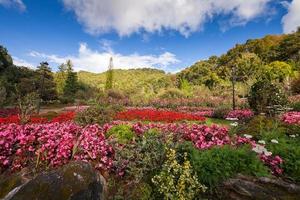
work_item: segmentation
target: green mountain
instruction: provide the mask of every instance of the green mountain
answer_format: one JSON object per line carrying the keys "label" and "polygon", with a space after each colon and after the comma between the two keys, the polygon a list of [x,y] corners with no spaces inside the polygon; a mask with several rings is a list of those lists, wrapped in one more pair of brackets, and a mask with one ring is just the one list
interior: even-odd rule
{"label": "green mountain", "polygon": [[[174,85],[174,76],[170,74],[166,74],[164,71],[155,69],[145,68],[140,69],[130,69],[126,70],[116,69],[113,70],[113,88],[126,92],[127,94],[131,94],[137,92],[137,90],[143,90],[146,92],[152,92],[156,93],[162,88],[170,87]],[[105,72],[101,73],[94,73],[83,71],[79,71],[78,76],[79,82],[96,88],[103,89],[105,88],[106,74]]]}

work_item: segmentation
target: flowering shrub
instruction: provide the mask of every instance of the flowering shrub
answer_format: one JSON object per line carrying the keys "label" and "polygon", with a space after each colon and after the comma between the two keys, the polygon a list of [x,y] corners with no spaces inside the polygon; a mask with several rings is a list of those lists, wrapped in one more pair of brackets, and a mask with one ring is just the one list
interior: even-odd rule
{"label": "flowering shrub", "polygon": [[211,127],[203,125],[204,126],[192,126],[191,130],[186,135],[194,144],[196,148],[201,149],[205,149],[209,148],[213,146],[222,146],[230,143],[230,139],[228,133],[228,129],[224,127],[220,127],[215,125],[212,125]]}
{"label": "flowering shrub", "polygon": [[283,170],[280,166],[283,162],[283,160],[278,156],[268,156],[264,154],[262,154],[261,153],[260,158],[263,162],[266,165],[270,168],[273,174],[278,175],[282,174]]}
{"label": "flowering shrub", "polygon": [[28,125],[6,124],[0,126],[0,171],[7,169],[14,171],[27,166],[36,165],[36,167],[55,167],[68,163],[71,159],[89,161],[94,165],[96,169],[108,169],[112,166],[113,150],[107,143],[101,127],[97,125],[88,126],[83,128],[73,123],[49,123],[47,124],[30,124]]}
{"label": "flowering shrub", "polygon": [[246,120],[254,116],[254,114],[251,110],[247,109],[243,110],[233,110],[228,113],[225,118],[237,118],[239,120]]}
{"label": "flowering shrub", "polygon": [[129,120],[127,121],[136,120],[157,121],[172,122],[176,121],[187,120],[204,121],[205,119],[204,117],[196,115],[171,111],[165,111],[150,109],[132,109],[123,112],[119,112],[116,116],[115,118],[119,120]]}
{"label": "flowering shrub", "polygon": [[288,112],[284,114],[283,114],[281,118],[281,119],[284,123],[296,125],[300,125],[300,112]]}
{"label": "flowering shrub", "polygon": [[[271,169],[272,174],[277,175],[278,175],[282,174],[283,170],[280,165],[284,162],[283,161],[279,156],[272,156],[272,152],[268,151],[265,147],[265,141],[262,140],[258,141],[261,144],[257,144],[255,140],[253,140],[251,135],[249,135],[245,134],[244,137],[237,136],[235,142],[236,145],[245,144],[250,144],[252,148],[252,151],[256,152],[259,156],[263,163]],[[278,143],[277,139],[276,141],[276,142]],[[274,139],[273,142],[271,143],[274,143]]]}

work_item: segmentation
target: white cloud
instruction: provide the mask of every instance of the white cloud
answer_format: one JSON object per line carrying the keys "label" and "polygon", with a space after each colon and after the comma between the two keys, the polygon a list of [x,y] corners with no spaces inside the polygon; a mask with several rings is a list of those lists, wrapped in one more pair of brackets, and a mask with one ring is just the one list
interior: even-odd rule
{"label": "white cloud", "polygon": [[205,22],[219,15],[225,15],[229,17],[228,21],[228,25],[233,26],[238,25],[242,25],[255,18],[262,15],[266,15],[268,8],[268,4],[272,0],[63,0],[65,7],[69,10],[73,11],[77,17],[78,21],[83,24],[86,29],[89,33],[96,34],[104,33],[112,31],[116,31],[121,36],[143,31],[150,32],[160,32],[165,29],[175,30],[186,36],[193,32],[201,30]]}
{"label": "white cloud", "polygon": [[154,68],[167,69],[172,65],[180,62],[175,55],[169,52],[165,52],[159,55],[140,55],[136,53],[128,55],[123,55],[115,52],[110,48],[102,52],[97,51],[89,49],[86,43],[81,43],[79,49],[77,56],[66,56],[50,55],[34,51],[29,53],[30,56],[35,57],[46,59],[50,62],[57,64],[65,63],[69,58],[73,62],[75,71],[83,70],[93,72],[102,72],[107,70],[109,63],[110,57],[113,57],[114,67],[120,69],[140,68],[145,67],[150,67]]}
{"label": "white cloud", "polygon": [[1,5],[5,7],[14,7],[20,10],[21,11],[25,11],[26,9],[26,7],[22,0],[0,0],[0,5]]}
{"label": "white cloud", "polygon": [[282,18],[283,28],[284,33],[290,33],[297,30],[297,26],[298,28],[300,25],[300,0],[294,0],[289,4],[287,5],[288,11],[288,13]]}
{"label": "white cloud", "polygon": [[14,65],[19,66],[27,67],[32,69],[36,69],[35,68],[34,64],[28,62],[24,60],[14,56],[13,57],[12,56]]}

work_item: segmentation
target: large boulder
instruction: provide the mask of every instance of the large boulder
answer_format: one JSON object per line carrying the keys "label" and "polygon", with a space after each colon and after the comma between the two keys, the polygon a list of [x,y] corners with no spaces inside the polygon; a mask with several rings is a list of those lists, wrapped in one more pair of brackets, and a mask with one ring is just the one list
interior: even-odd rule
{"label": "large boulder", "polygon": [[278,178],[265,177],[257,178],[239,175],[235,178],[227,179],[219,189],[220,195],[221,193],[220,199],[233,200],[248,200],[252,199],[259,200],[296,200],[300,199],[300,186],[293,183],[288,182]]}
{"label": "large boulder", "polygon": [[83,162],[72,162],[64,166],[55,170],[39,174],[30,180],[19,186],[10,191],[2,200],[24,200],[26,199],[39,200],[100,200],[104,199],[104,178],[96,171],[93,168],[90,164]]}
{"label": "large boulder", "polygon": [[6,173],[2,174],[0,177],[0,199],[4,198],[9,192],[18,187],[26,183],[30,180],[32,179],[33,175],[28,168],[25,168],[20,171],[20,172],[12,174]]}

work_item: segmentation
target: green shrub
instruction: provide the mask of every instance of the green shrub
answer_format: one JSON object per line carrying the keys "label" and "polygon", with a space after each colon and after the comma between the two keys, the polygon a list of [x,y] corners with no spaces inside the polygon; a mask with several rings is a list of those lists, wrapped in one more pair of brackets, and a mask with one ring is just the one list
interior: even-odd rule
{"label": "green shrub", "polygon": [[93,105],[83,111],[77,113],[75,119],[76,122],[81,125],[95,124],[99,124],[102,125],[109,122],[113,120],[113,118],[117,112],[121,109],[120,107],[110,106],[111,105],[106,106],[100,105]]}
{"label": "green shrub", "polygon": [[132,199],[143,200],[147,200],[151,199],[152,193],[152,188],[149,184],[142,182],[138,184],[137,184],[133,190],[132,193]]}
{"label": "green shrub", "polygon": [[171,88],[166,90],[165,90],[160,94],[158,95],[160,99],[173,99],[180,98],[184,98],[187,96],[182,91],[176,88]]}
{"label": "green shrub", "polygon": [[262,176],[268,176],[269,174],[267,167],[262,163],[256,154],[247,146],[236,148],[231,146],[215,147],[211,149],[203,151],[198,150],[190,143],[184,143],[180,148],[188,152],[189,157],[192,165],[198,177],[202,184],[208,186],[211,191],[223,181],[240,173],[245,175]]}
{"label": "green shrub", "polygon": [[283,107],[287,105],[287,98],[285,95],[278,86],[272,83],[266,79],[264,79],[256,82],[251,88],[248,100],[251,109],[258,113],[269,113],[270,109],[267,107],[274,107],[275,109],[275,106]]}
{"label": "green shrub", "polygon": [[164,199],[176,200],[180,199],[191,200],[195,198],[200,192],[205,192],[206,188],[205,186],[200,184],[198,180],[197,176],[194,172],[192,167],[190,163],[184,155],[184,160],[181,165],[176,159],[176,151],[173,149],[168,149],[167,154],[167,158],[165,162],[162,167],[162,169],[159,174],[155,175],[152,179],[152,181],[158,190],[164,197]]}
{"label": "green shrub", "polygon": [[[160,134],[155,130],[150,130],[141,136],[136,137],[134,141],[120,146],[117,140],[110,140],[110,142],[113,147],[115,151],[115,157],[114,164],[116,172],[122,176],[120,177],[110,177],[111,180],[112,178],[114,183],[109,189],[110,193],[114,198],[117,196],[121,196],[125,199],[141,199],[146,198],[144,195],[148,196],[148,194],[141,194],[138,192],[146,191],[147,193],[151,192],[151,197],[156,196],[155,191],[151,189],[153,184],[151,182],[151,178],[160,170],[163,163],[165,159],[165,144],[163,139],[164,135]],[[139,184],[143,184],[145,187],[141,188],[140,189]]]}
{"label": "green shrub", "polygon": [[291,105],[291,106],[294,112],[295,111],[300,111],[300,102],[296,102]]}
{"label": "green shrub", "polygon": [[275,138],[279,141],[278,144],[270,142],[267,142],[267,146],[266,144],[267,149],[273,153],[273,155],[279,155],[283,160],[282,169],[283,167],[283,175],[287,176],[293,180],[299,182],[300,182],[300,145],[299,138],[290,138],[289,136],[281,135],[281,137],[278,137],[274,136],[271,138]]}
{"label": "green shrub", "polygon": [[113,137],[117,139],[118,143],[124,144],[133,139],[135,135],[130,126],[126,125],[117,125],[108,130],[108,133],[107,131],[106,136],[107,138],[112,136]]}
{"label": "green shrub", "polygon": [[256,140],[262,139],[262,134],[266,134],[277,133],[282,134],[284,135],[286,131],[286,128],[282,127],[282,124],[278,120],[274,118],[270,118],[262,115],[258,115],[253,118],[248,122],[244,124],[240,124],[239,126],[235,128],[235,134],[241,135],[242,136],[245,134],[252,135]]}
{"label": "green shrub", "polygon": [[230,112],[231,108],[230,108],[227,106],[221,106],[217,108],[213,111],[213,118],[224,119],[229,112]]}
{"label": "green shrub", "polygon": [[292,92],[295,94],[300,94],[300,72],[298,76],[298,77],[292,81],[291,88]]}

